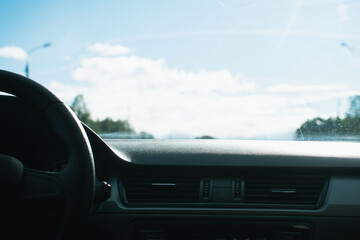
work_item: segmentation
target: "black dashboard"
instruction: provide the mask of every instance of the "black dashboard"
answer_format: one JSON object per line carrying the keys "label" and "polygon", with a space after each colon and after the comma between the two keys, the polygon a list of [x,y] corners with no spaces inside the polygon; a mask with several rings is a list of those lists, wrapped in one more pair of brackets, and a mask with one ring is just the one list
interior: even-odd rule
{"label": "black dashboard", "polygon": [[109,238],[140,239],[266,239],[358,239],[360,219],[360,145],[356,143],[259,141],[185,140],[108,140],[104,142],[93,135],[93,140],[107,152],[106,165],[112,167],[107,169],[108,180],[112,186],[112,196],[100,205],[93,220],[95,224],[102,232],[105,228]]}
{"label": "black dashboard", "polygon": [[[349,239],[360,239],[360,143],[260,141],[210,140],[103,140],[90,129],[84,125],[91,144],[95,161],[96,176],[99,181],[106,181],[112,186],[109,198],[101,202],[96,202],[89,224],[89,230],[94,239],[124,239],[163,240],[170,239],[265,240]],[[5,117],[1,118],[0,152],[15,156],[23,162],[25,166],[52,171],[64,163],[62,159],[67,159],[67,148],[46,123],[44,117],[15,97],[3,96],[0,102]]]}

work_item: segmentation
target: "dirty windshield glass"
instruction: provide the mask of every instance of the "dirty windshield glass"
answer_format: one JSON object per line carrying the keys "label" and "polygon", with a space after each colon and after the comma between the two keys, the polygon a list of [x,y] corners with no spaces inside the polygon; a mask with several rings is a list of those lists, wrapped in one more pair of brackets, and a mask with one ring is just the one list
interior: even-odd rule
{"label": "dirty windshield glass", "polygon": [[360,134],[360,2],[352,0],[294,0],[272,1],[267,0],[131,1],[14,1],[0,2],[0,68],[27,76],[50,89],[71,107],[81,120],[104,138],[211,139],[332,140],[359,141]]}

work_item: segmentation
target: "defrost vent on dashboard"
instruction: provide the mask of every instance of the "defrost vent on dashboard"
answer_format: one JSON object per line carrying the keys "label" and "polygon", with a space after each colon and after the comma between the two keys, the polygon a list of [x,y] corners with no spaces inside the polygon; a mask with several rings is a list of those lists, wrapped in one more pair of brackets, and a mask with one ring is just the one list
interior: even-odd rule
{"label": "defrost vent on dashboard", "polygon": [[324,198],[327,184],[327,178],[319,176],[254,176],[232,177],[208,177],[204,178],[184,176],[166,177],[155,177],[144,176],[140,177],[127,177],[122,179],[119,184],[122,198],[125,204],[129,206],[158,206],[163,207],[180,206],[203,207],[233,207],[244,208],[251,207],[294,208],[316,208],[320,206]]}

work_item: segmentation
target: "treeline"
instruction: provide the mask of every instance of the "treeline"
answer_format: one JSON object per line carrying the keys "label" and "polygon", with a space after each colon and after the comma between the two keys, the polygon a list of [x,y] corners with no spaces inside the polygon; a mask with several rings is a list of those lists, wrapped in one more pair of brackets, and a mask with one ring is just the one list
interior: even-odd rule
{"label": "treeline", "polygon": [[350,106],[346,114],[343,118],[338,117],[325,119],[318,117],[307,121],[300,126],[296,131],[295,136],[296,140],[346,140],[346,139],[350,140],[360,138],[360,95],[355,95],[357,96],[350,97]]}
{"label": "treeline", "polygon": [[102,120],[92,120],[90,111],[87,107],[83,94],[78,94],[74,99],[70,107],[81,121],[91,128],[94,131],[99,134],[116,133],[120,133],[125,134],[126,138],[154,138],[151,134],[144,132],[136,133],[127,120],[114,120],[108,117]]}

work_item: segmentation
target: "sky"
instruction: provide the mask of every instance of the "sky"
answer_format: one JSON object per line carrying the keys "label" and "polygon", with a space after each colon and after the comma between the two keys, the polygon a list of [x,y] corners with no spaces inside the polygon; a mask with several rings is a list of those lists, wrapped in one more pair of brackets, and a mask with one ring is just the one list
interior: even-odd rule
{"label": "sky", "polygon": [[[208,134],[218,138],[245,139],[292,139],[297,128],[304,122],[315,117],[343,117],[347,109],[349,97],[360,93],[360,2],[355,0],[291,0],[275,1],[265,0],[117,1],[113,0],[97,1],[24,1],[0,1],[0,68],[24,75],[25,63],[29,62],[30,78],[44,85],[70,105],[76,94],[83,94],[93,119],[103,119],[107,117],[129,121],[136,131],[146,131],[158,138],[191,138]],[[51,43],[51,47],[41,48],[45,43]]]}

